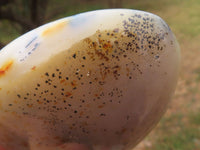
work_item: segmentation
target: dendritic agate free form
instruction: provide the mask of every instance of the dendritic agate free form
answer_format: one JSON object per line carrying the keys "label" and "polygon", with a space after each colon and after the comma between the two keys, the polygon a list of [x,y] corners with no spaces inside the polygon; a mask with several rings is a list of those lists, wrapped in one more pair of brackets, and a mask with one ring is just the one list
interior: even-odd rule
{"label": "dendritic agate free form", "polygon": [[70,144],[90,149],[99,150],[128,150],[134,147],[152,128],[158,121],[165,110],[166,106],[174,91],[177,79],[180,57],[178,44],[174,35],[166,23],[159,17],[150,13],[140,11],[124,9],[114,9],[112,10],[101,10],[84,13],[58,20],[40,27],[20,37],[8,45],[0,51],[0,145],[7,150],[28,150],[65,149]]}

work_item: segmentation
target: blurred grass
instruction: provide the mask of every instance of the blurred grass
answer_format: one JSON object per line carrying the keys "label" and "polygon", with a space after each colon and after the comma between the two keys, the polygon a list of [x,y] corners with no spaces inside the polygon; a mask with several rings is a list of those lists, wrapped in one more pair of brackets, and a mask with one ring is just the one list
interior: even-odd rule
{"label": "blurred grass", "polygon": [[155,150],[195,150],[195,149],[197,150],[199,146],[196,146],[196,143],[199,142],[200,142],[199,140],[200,136],[198,132],[199,129],[198,128],[184,127],[179,132],[165,136],[158,140],[156,145],[154,145],[152,149]]}
{"label": "blurred grass", "polygon": [[1,21],[0,24],[0,41],[4,43],[7,43],[16,38],[21,35],[19,34],[21,33],[17,33],[19,32],[14,28],[12,27],[8,21]]}
{"label": "blurred grass", "polygon": [[191,123],[196,125],[200,127],[199,124],[200,126],[200,109],[198,113],[194,113],[190,114],[190,119]]}
{"label": "blurred grass", "polygon": [[200,82],[200,68],[199,68],[195,70],[196,75],[197,73],[196,81],[199,82]]}
{"label": "blurred grass", "polygon": [[[158,130],[161,130],[160,135],[159,137],[151,148],[146,148],[149,150],[198,150],[200,147],[200,113],[191,113],[187,116],[186,116],[182,114],[175,114],[170,117],[166,118],[163,118],[160,123],[160,129]],[[188,117],[189,121],[189,123],[186,123],[182,120],[186,117]]]}
{"label": "blurred grass", "polygon": [[[200,44],[199,40],[200,36],[200,0],[124,0],[123,7],[148,11],[156,14],[162,17],[167,22],[179,41],[182,51],[182,67],[180,77],[180,81],[174,98],[166,115],[163,117],[158,126],[145,140],[151,143],[151,144],[136,147],[136,150],[199,150],[200,148],[200,74]],[[53,16],[52,20],[91,10],[109,8],[109,7],[104,0],[100,1],[94,0],[89,3],[79,3],[76,0],[67,2],[63,0],[58,1],[56,0],[50,0],[57,5],[50,5],[47,11],[47,16]],[[6,43],[19,36],[19,33],[6,22],[0,22],[0,40]],[[57,10],[54,16],[52,13],[56,8]]]}

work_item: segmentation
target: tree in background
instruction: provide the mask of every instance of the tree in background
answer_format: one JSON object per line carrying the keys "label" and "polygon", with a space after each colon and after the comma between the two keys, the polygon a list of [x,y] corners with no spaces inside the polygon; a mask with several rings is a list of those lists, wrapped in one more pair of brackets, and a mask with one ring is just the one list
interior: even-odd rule
{"label": "tree in background", "polygon": [[47,7],[47,0],[1,0],[0,5],[0,19],[5,19],[13,23],[15,23],[21,26],[21,28],[22,32],[30,30],[38,26],[42,23],[43,23],[44,18],[46,9]]}
{"label": "tree in background", "polygon": [[[0,20],[6,20],[10,22],[8,23],[11,23],[13,28],[16,28],[17,31],[22,34],[23,33],[28,31],[44,23],[45,17],[45,12],[47,7],[48,1],[49,0],[0,0]],[[4,45],[4,44],[0,42],[0,47],[3,47]]]}
{"label": "tree in background", "polygon": [[109,6],[111,8],[122,8],[122,0],[108,0]]}
{"label": "tree in background", "polygon": [[[53,0],[0,0],[0,26],[3,21],[7,21],[11,27],[15,29],[19,34],[22,34],[35,28],[53,19],[56,19],[56,16],[63,17],[59,14],[65,15],[67,11],[67,10],[71,9],[74,13],[79,13],[80,11],[79,12],[75,11],[76,7],[81,5],[84,4],[84,7],[97,5],[101,7],[98,8],[117,8],[122,7],[122,0],[108,0],[110,1],[104,0],[101,1],[97,0],[73,0],[75,1],[67,0],[59,0],[61,1]],[[5,43],[0,42],[0,49],[7,43]]]}

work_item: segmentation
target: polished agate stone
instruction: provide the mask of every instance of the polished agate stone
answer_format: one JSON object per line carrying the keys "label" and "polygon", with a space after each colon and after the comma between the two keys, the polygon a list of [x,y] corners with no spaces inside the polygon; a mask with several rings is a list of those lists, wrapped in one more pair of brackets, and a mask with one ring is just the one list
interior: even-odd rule
{"label": "polished agate stone", "polygon": [[44,25],[29,32],[16,39],[0,51],[0,145],[7,150],[73,150],[77,148],[77,150],[130,150],[143,138],[147,135],[159,120],[165,111],[168,103],[174,92],[177,80],[180,58],[180,52],[177,40],[167,24],[159,17],[153,14],[141,11],[126,9],[109,9],[88,12],[61,19]]}

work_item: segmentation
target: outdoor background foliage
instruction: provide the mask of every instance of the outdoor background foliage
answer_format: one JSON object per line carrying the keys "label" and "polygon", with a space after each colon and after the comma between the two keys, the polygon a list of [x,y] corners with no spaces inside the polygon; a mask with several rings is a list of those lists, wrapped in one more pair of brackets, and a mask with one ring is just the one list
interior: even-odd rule
{"label": "outdoor background foliage", "polygon": [[158,125],[134,150],[200,150],[200,41],[200,0],[0,0],[0,48],[22,34],[40,25],[56,19],[83,12],[91,10],[110,8],[126,8],[137,9],[151,12],[156,14],[163,18],[169,25],[176,36],[180,44],[182,55],[182,59],[180,76],[176,91],[168,110]]}

